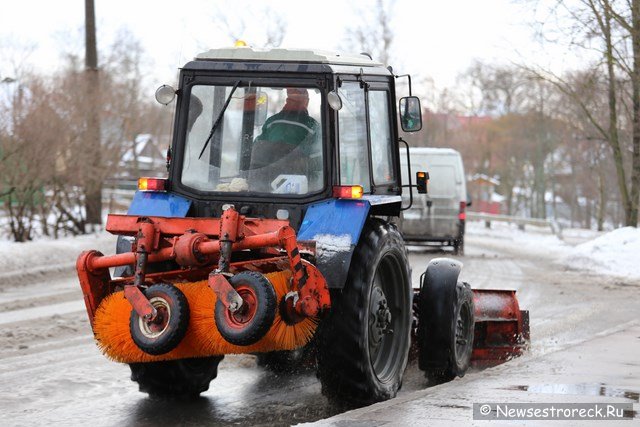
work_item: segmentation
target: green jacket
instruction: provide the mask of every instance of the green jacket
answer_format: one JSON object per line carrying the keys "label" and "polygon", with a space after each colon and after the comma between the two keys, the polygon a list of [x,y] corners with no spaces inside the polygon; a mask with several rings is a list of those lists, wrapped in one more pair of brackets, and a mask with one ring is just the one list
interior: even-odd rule
{"label": "green jacket", "polygon": [[312,147],[320,135],[318,122],[308,114],[307,110],[301,111],[289,111],[283,110],[267,119],[262,128],[262,133],[258,136],[256,140],[262,140],[280,142],[296,146],[303,144],[302,148],[308,155],[313,149]]}

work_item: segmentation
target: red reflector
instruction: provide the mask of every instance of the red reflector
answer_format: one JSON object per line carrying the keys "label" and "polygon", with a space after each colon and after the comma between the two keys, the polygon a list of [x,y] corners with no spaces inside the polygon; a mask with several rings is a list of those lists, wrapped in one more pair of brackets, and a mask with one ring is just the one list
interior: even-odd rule
{"label": "red reflector", "polygon": [[352,199],[361,198],[363,195],[363,187],[359,185],[352,186],[333,186],[333,197],[340,198],[348,198]]}
{"label": "red reflector", "polygon": [[139,178],[138,183],[138,190],[143,191],[165,191],[166,187],[166,179],[156,178]]}

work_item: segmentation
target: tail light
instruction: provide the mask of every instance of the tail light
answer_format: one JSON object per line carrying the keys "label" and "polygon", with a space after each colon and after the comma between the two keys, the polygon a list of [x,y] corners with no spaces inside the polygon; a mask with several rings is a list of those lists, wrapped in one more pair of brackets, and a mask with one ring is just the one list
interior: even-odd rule
{"label": "tail light", "polygon": [[138,190],[143,191],[152,191],[161,192],[166,190],[166,179],[158,178],[150,178],[142,177],[144,178],[139,178],[138,183]]}
{"label": "tail light", "polygon": [[362,198],[363,194],[363,187],[359,185],[355,185],[351,186],[333,186],[333,197],[340,198],[355,199]]}
{"label": "tail light", "polygon": [[466,203],[465,201],[461,201],[459,205],[459,214],[458,216],[459,220],[466,220]]}

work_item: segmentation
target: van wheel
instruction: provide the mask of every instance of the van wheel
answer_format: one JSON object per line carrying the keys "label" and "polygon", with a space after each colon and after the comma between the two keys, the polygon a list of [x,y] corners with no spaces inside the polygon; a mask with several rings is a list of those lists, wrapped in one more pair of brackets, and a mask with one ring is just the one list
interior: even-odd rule
{"label": "van wheel", "polygon": [[454,251],[454,255],[458,255],[463,256],[464,254],[464,236],[460,236],[459,238],[455,239],[453,245]]}

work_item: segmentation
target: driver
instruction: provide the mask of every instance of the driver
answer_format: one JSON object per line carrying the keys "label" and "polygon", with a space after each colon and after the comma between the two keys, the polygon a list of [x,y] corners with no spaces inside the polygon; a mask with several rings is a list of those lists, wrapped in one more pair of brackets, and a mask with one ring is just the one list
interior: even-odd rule
{"label": "driver", "polygon": [[287,88],[287,98],[281,111],[268,118],[262,127],[261,134],[255,139],[251,154],[250,169],[261,175],[259,181],[263,183],[266,191],[281,191],[277,188],[283,185],[283,180],[292,179],[304,182],[295,192],[306,193],[307,183],[314,189],[319,186],[322,179],[322,151],[321,138],[322,134],[320,124],[308,114],[309,96],[308,90],[303,88]]}
{"label": "driver", "polygon": [[309,102],[309,97],[308,90],[303,88],[287,88],[287,97],[284,105],[281,111],[268,118],[263,125],[261,134],[256,139],[256,143],[263,141],[269,141],[282,143],[290,145],[291,150],[298,147],[305,141],[312,143],[317,136],[319,124],[314,118],[309,115],[307,109]]}

